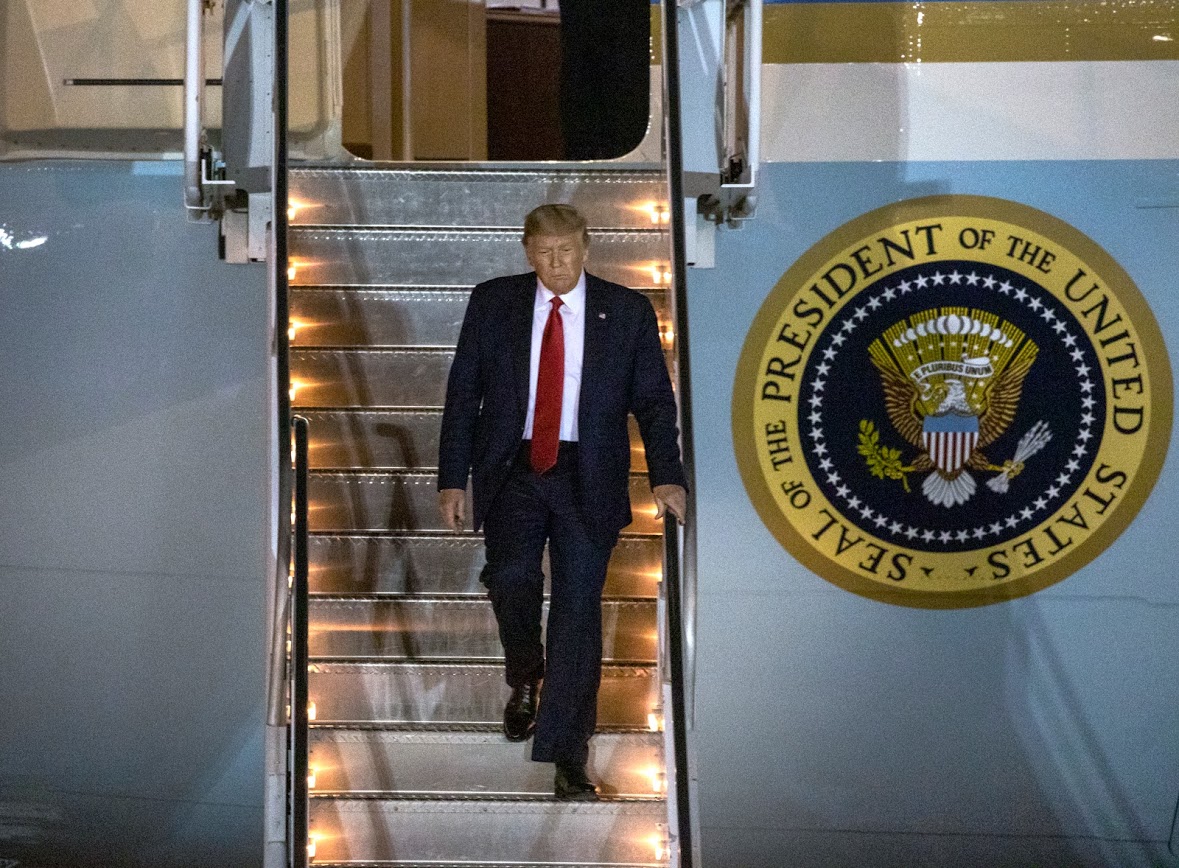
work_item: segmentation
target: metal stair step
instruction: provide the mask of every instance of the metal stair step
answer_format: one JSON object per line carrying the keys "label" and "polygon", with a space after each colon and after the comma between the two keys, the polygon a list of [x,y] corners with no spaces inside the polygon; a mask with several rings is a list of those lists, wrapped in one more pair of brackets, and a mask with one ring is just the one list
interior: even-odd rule
{"label": "metal stair step", "polygon": [[495,862],[473,861],[456,862],[443,861],[366,860],[362,862],[348,861],[313,861],[315,868],[666,868],[667,862],[620,863],[580,862],[576,863],[547,861],[543,862],[524,862],[517,860]]}
{"label": "metal stair step", "polygon": [[296,346],[437,346],[454,347],[470,295],[470,286],[423,289],[410,287],[358,288],[357,287],[294,287],[289,294],[289,316],[294,328],[292,344]]}
{"label": "metal stair step", "polygon": [[565,803],[553,801],[390,800],[384,799],[312,798],[310,808],[310,832],[316,848],[315,864],[338,862],[345,864],[410,864],[430,862],[527,866],[557,864],[620,866],[659,864],[655,850],[662,840],[666,808],[662,801],[604,801],[593,803]]}
{"label": "metal stair step", "polygon": [[[327,228],[294,226],[289,232],[291,285],[315,285],[447,287],[472,285],[493,277],[530,271],[520,241],[519,230],[490,230]],[[590,270],[599,277],[637,289],[663,288],[668,267],[668,242],[666,233],[660,230],[602,231],[591,232]]]}
{"label": "metal stair step", "polygon": [[[311,600],[309,623],[310,655],[319,660],[372,658],[418,660],[463,658],[468,659],[502,660],[503,653],[490,601],[485,599],[453,598],[358,599],[317,597]],[[657,655],[656,608],[655,601],[631,600],[605,600],[602,605],[604,660],[654,664]]]}
{"label": "metal stair step", "polygon": [[295,347],[290,350],[292,401],[295,410],[356,408],[361,409],[391,408],[408,409],[440,408],[444,405],[447,380],[454,354],[450,348],[397,348]]}
{"label": "metal stair step", "polygon": [[[309,672],[309,696],[315,704],[315,721],[339,723],[450,723],[499,724],[509,692],[501,665],[478,662],[425,663],[415,662],[324,662],[313,660]],[[597,709],[600,726],[642,728],[659,703],[659,684],[655,668],[605,664]]]}
{"label": "metal stair step", "polygon": [[[311,590],[316,593],[408,594],[462,594],[484,597],[487,589],[477,580],[485,560],[482,538],[475,535],[348,535],[314,534],[310,536]],[[623,536],[613,552],[605,592],[607,596],[656,597],[662,563],[662,542],[660,538],[645,536]]]}
{"label": "metal stair step", "polygon": [[452,349],[343,349],[291,348],[290,355],[292,402],[297,411],[307,408],[344,407],[367,408],[420,408],[443,407],[447,380],[454,353]]}
{"label": "metal stair step", "polygon": [[[313,721],[308,724],[311,731],[328,732],[384,732],[407,733],[435,733],[454,734],[459,733],[502,734],[502,721],[489,723],[415,722],[317,722]],[[641,727],[630,725],[610,725],[598,724],[595,729],[595,734],[645,734],[655,731],[646,726]]]}
{"label": "metal stair step", "polygon": [[548,169],[541,171],[446,171],[411,169],[339,169],[295,168],[289,174],[290,199],[296,206],[292,224],[300,225],[471,226],[519,229],[528,210],[547,202],[564,202],[576,205],[593,228],[649,228],[655,224],[656,205],[666,209],[666,183],[661,171],[555,171]]}
{"label": "metal stair step", "polygon": [[[309,453],[312,467],[320,469],[433,469],[437,467],[438,444],[442,413],[440,409],[400,410],[303,410],[299,413],[309,420]],[[630,417],[631,464],[634,471],[646,471],[646,460],[637,423]]]}
{"label": "metal stair step", "polygon": [[[289,296],[289,317],[294,330],[292,345],[302,347],[322,346],[387,347],[452,347],[456,344],[470,293],[471,286],[430,288],[396,287],[365,288],[330,286],[301,286],[292,289]],[[665,325],[668,321],[665,292],[649,289],[647,295]]]}
{"label": "metal stair step", "polygon": [[[437,478],[435,474],[406,471],[371,472],[337,471],[314,471],[309,475],[308,488],[310,529],[314,532],[337,532],[402,530],[406,531],[445,530],[437,506]],[[660,534],[660,522],[655,519],[656,508],[646,475],[633,473],[630,478],[630,491],[634,520],[627,530],[633,533]]]}
{"label": "metal stair step", "polygon": [[[315,776],[314,794],[400,794],[438,797],[462,794],[487,798],[523,796],[548,797],[552,795],[553,765],[530,761],[531,743],[509,743],[501,733],[362,731],[337,729],[312,731],[309,750],[309,765]],[[662,733],[601,733],[593,738],[588,768],[604,795],[634,798],[659,798],[664,792]]]}

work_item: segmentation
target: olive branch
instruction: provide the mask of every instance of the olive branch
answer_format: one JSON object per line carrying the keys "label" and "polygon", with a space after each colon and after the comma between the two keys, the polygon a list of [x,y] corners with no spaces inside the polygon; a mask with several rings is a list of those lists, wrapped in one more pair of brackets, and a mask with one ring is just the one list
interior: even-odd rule
{"label": "olive branch", "polygon": [[859,443],[857,451],[864,456],[870,472],[878,478],[900,479],[906,493],[910,492],[906,474],[914,470],[914,466],[906,466],[902,463],[900,450],[881,446],[879,442],[879,433],[871,420],[862,420],[859,424]]}

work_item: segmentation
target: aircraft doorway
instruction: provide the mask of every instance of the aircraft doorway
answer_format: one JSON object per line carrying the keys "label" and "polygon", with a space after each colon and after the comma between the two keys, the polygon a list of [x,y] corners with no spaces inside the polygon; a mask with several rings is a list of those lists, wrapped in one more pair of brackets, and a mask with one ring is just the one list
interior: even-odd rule
{"label": "aircraft doorway", "polygon": [[645,0],[352,0],[340,4],[343,145],[354,156],[377,161],[552,161],[620,158],[637,148],[650,127],[651,8]]}

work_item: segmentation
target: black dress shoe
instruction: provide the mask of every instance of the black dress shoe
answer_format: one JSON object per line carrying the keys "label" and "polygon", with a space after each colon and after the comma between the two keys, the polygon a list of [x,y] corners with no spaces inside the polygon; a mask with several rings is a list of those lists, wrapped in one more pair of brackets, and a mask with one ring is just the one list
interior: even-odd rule
{"label": "black dress shoe", "polygon": [[534,731],[538,697],[538,682],[531,682],[514,688],[504,710],[503,731],[508,740],[516,742],[525,740],[531,736]]}
{"label": "black dress shoe", "polygon": [[596,801],[598,797],[598,790],[594,783],[588,778],[584,765],[565,764],[557,763],[554,784],[556,800],[567,801]]}

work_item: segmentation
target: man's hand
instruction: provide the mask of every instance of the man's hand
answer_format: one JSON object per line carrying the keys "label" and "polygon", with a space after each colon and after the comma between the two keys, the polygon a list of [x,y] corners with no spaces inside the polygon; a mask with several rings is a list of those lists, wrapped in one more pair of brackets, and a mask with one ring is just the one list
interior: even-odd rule
{"label": "man's hand", "polygon": [[466,492],[462,489],[441,489],[439,493],[438,503],[441,516],[445,525],[453,531],[458,532],[464,529],[466,509]]}
{"label": "man's hand", "polygon": [[657,508],[656,519],[661,519],[668,511],[675,516],[681,525],[685,523],[687,506],[685,488],[679,485],[672,484],[656,485],[652,491]]}

